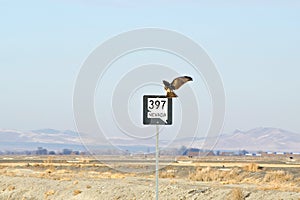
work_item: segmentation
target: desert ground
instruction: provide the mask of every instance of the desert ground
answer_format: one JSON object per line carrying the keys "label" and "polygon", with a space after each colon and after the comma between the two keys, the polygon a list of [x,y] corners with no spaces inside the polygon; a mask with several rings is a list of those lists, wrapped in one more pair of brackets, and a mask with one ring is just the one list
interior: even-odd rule
{"label": "desert ground", "polygon": [[[101,160],[90,156],[79,156],[70,156],[0,156],[0,200],[60,200],[71,199],[82,200],[105,199],[155,199],[155,161],[154,157],[104,156]],[[160,157],[159,199],[207,199],[238,200],[242,199],[253,200],[261,199],[265,200],[300,199],[300,163],[295,159],[291,160],[286,157],[253,157],[233,156],[223,157],[214,156],[210,157],[195,158],[179,157]]]}

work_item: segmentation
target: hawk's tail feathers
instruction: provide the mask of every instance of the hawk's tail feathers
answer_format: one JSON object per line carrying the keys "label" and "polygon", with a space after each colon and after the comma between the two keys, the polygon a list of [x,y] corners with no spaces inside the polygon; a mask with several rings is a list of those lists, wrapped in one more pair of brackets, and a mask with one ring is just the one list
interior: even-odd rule
{"label": "hawk's tail feathers", "polygon": [[166,97],[169,98],[179,97],[173,92],[167,92],[167,93]]}

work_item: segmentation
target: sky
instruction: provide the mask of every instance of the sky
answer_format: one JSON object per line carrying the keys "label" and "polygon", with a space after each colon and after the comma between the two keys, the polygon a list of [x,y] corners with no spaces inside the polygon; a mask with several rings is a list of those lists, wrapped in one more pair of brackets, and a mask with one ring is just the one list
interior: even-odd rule
{"label": "sky", "polygon": [[116,35],[133,29],[152,27],[173,30],[185,35],[197,42],[207,53],[214,62],[222,78],[226,95],[226,115],[223,132],[231,132],[236,129],[246,130],[257,127],[277,127],[300,133],[299,117],[300,109],[300,56],[300,2],[291,0],[283,1],[228,1],[210,1],[210,3],[195,0],[179,1],[164,0],[147,2],[134,0],[129,2],[120,1],[68,0],[23,1],[7,0],[0,0],[0,7],[0,113],[0,128],[28,130],[46,128],[75,130],[72,103],[73,92],[76,79],[82,65],[92,51],[103,42]]}

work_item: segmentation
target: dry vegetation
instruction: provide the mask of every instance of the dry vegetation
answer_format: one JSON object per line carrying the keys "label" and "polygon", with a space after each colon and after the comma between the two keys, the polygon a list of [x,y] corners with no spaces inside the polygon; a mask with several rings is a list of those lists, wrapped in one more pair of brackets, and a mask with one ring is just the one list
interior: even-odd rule
{"label": "dry vegetation", "polygon": [[160,170],[159,177],[162,178],[175,178],[176,176],[177,170],[172,167],[168,166]]}
{"label": "dry vegetation", "polygon": [[[80,178],[89,179],[89,178],[96,179],[121,179],[127,176],[134,176],[134,174],[130,174],[114,171],[110,169],[103,171],[99,171],[98,167],[84,167],[80,165],[76,164],[71,164],[68,166],[56,166],[50,163],[38,163],[31,165],[26,165],[26,167],[0,167],[0,175],[10,176],[15,177],[33,177],[50,179],[57,180],[71,180],[76,178]],[[74,185],[78,183],[78,180],[74,180]]]}
{"label": "dry vegetation", "polygon": [[[279,168],[262,168],[260,164],[253,162],[242,166],[226,167],[221,163],[210,167],[202,166],[198,163],[190,163],[182,165],[168,165],[160,170],[159,177],[168,181],[168,187],[175,188],[177,183],[181,180],[188,180],[193,183],[206,182],[221,184],[229,188],[224,195],[229,200],[241,200],[247,198],[247,192],[243,188],[246,184],[253,185],[255,189],[262,191],[281,191],[296,192],[300,193],[300,173],[295,173],[299,169]],[[0,165],[0,175],[12,177],[36,178],[70,183],[70,186],[66,187],[69,190],[72,197],[78,197],[87,190],[90,191],[97,188],[89,182],[82,182],[88,180],[99,180],[110,179],[118,181],[129,177],[146,178],[154,178],[155,172],[145,173],[128,173],[117,171],[108,167],[96,163],[92,163],[87,159],[80,159],[80,162],[72,163],[59,163],[54,161],[55,157],[47,157],[43,162],[37,163],[27,163],[12,165]],[[57,188],[46,188],[41,195],[46,199],[51,199],[55,196],[61,194]],[[14,192],[19,189],[19,185],[10,184],[5,186],[3,191],[9,191]],[[200,190],[196,189],[190,191],[188,195],[200,195],[210,190]],[[129,163],[128,165],[131,169],[138,168],[145,168],[144,164],[135,164]]]}
{"label": "dry vegetation", "polygon": [[246,171],[252,172],[256,172],[260,170],[258,169],[263,169],[256,163],[251,163],[249,164],[244,166],[243,169]]}
{"label": "dry vegetation", "polygon": [[202,181],[207,182],[216,181],[224,183],[239,183],[245,178],[246,174],[246,173],[242,171],[243,170],[237,168],[226,170],[215,169],[210,167],[207,167],[203,168],[199,167],[195,170],[196,171],[189,174],[189,179],[196,181]]}
{"label": "dry vegetation", "polygon": [[231,191],[228,195],[226,200],[241,200],[245,199],[242,191],[240,188],[235,188],[231,190]]}
{"label": "dry vegetation", "polygon": [[189,179],[194,181],[215,182],[219,182],[223,184],[243,184],[241,183],[250,184],[254,184],[258,185],[258,189],[267,190],[272,190],[291,191],[300,192],[300,181],[299,183],[300,178],[297,178],[289,172],[284,170],[266,171],[261,169],[258,164],[252,163],[243,167],[243,169],[239,168],[231,168],[233,169],[227,168],[215,168],[207,167],[203,168],[199,167],[193,172],[189,173]]}

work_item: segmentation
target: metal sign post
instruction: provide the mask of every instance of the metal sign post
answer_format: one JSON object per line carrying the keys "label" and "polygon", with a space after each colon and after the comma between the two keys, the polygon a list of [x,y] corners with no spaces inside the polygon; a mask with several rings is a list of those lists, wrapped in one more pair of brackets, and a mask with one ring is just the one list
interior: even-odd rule
{"label": "metal sign post", "polygon": [[146,95],[144,96],[143,97],[143,124],[146,125],[156,125],[156,156],[155,154],[156,162],[155,170],[156,184],[156,200],[158,200],[159,192],[159,125],[172,125],[172,98],[167,98],[166,96],[160,95]]}
{"label": "metal sign post", "polygon": [[156,200],[158,200],[159,188],[159,125],[156,125],[156,169],[155,167],[156,173]]}

